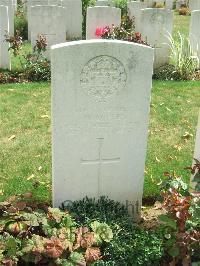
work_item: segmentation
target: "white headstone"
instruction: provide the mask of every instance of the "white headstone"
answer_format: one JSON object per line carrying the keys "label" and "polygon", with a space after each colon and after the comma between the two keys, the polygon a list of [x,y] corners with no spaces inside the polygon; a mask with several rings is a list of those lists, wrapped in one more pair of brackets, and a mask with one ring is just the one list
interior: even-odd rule
{"label": "white headstone", "polygon": [[148,8],[152,8],[154,6],[155,2],[154,0],[144,0],[144,2],[147,6]]}
{"label": "white headstone", "polygon": [[[193,158],[198,160],[199,162],[200,160],[200,111],[199,113],[198,122],[197,126],[196,137],[195,145],[194,154]],[[197,183],[191,182],[192,187],[194,188],[196,184]],[[192,182],[194,176],[192,174],[191,179]],[[194,164],[194,161],[193,162]]]}
{"label": "white headstone", "polygon": [[128,2],[128,16],[132,19],[134,17],[135,26],[135,30],[140,32],[140,29],[141,9],[147,8],[147,3],[138,1],[131,1],[133,2]]}
{"label": "white headstone", "polygon": [[31,40],[31,8],[32,6],[41,5],[48,5],[48,0],[27,0],[27,10],[28,26],[28,40]]}
{"label": "white headstone", "polygon": [[198,10],[200,10],[200,0],[190,0],[189,3],[189,7],[191,11]]}
{"label": "white headstone", "polygon": [[46,37],[47,43],[47,51],[46,55],[48,59],[50,57],[49,50],[51,45],[62,43],[66,41],[65,20],[65,8],[60,6],[52,6],[49,5],[45,6],[35,6],[31,7],[31,16],[30,20],[31,26],[31,43],[33,47],[40,34]]}
{"label": "white headstone", "polygon": [[5,43],[5,36],[9,31],[9,22],[8,11],[8,7],[6,6],[0,6],[0,68],[7,69],[11,69],[10,54],[8,50],[9,49],[9,45],[6,41]]}
{"label": "white headstone", "polygon": [[62,4],[62,0],[27,0],[27,9],[28,25],[28,40],[31,40],[31,29],[30,25],[31,13],[31,7],[33,6],[42,5],[40,6],[47,5],[52,5],[61,6]]}
{"label": "white headstone", "polygon": [[109,6],[109,1],[107,0],[97,0],[95,6]]}
{"label": "white headstone", "polygon": [[154,5],[159,4],[165,5],[163,4],[165,4],[165,0],[154,0]]}
{"label": "white headstone", "polygon": [[191,13],[190,30],[190,40],[191,46],[194,52],[196,52],[200,61],[200,10],[195,10],[197,11],[192,11]]}
{"label": "white headstone", "polygon": [[14,36],[14,20],[15,8],[13,4],[13,1],[11,0],[0,0],[0,5],[7,6],[8,8],[9,25],[9,34],[12,36]]}
{"label": "white headstone", "polygon": [[170,10],[162,8],[146,8],[148,9],[143,9],[141,15],[141,31],[142,37],[143,39],[147,39],[147,43],[151,45],[151,46],[155,48],[154,68],[156,68],[168,63],[169,61],[170,49],[168,45],[169,41],[170,40],[166,37],[170,34],[172,34],[173,24],[173,12]]}
{"label": "white headstone", "polygon": [[17,0],[12,0],[12,3],[15,11],[17,11]]}
{"label": "white headstone", "polygon": [[80,0],[62,0],[62,6],[65,7],[65,13],[66,11],[65,17],[66,33],[67,39],[73,40],[74,39],[81,39],[82,37],[82,1]]}
{"label": "white headstone", "polygon": [[60,44],[52,47],[52,80],[53,152],[53,200],[54,206],[60,206],[64,200],[79,200],[86,196],[96,198],[103,195],[126,204],[134,217],[138,217],[142,200],[146,149],[147,145],[148,125],[152,76],[153,54],[153,48],[128,42],[113,40],[90,40]]}
{"label": "white headstone", "polygon": [[[186,5],[186,0],[177,0],[176,3],[176,9],[180,9],[182,6]],[[190,0],[190,1],[191,1],[192,0]]]}
{"label": "white headstone", "polygon": [[86,39],[94,39],[101,38],[96,35],[96,29],[99,28],[103,28],[107,26],[111,26],[109,27],[113,26],[111,25],[118,26],[121,24],[121,9],[113,7],[106,7],[102,6],[100,7],[89,7],[87,10],[86,30]]}
{"label": "white headstone", "polygon": [[172,11],[173,7],[174,0],[166,0],[165,2],[165,6],[167,9],[171,9]]}

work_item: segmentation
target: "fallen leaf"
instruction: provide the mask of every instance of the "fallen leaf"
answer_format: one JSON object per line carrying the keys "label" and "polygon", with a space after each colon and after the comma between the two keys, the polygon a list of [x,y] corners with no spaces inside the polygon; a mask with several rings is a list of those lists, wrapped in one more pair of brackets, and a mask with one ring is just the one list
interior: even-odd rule
{"label": "fallen leaf", "polygon": [[155,160],[156,158],[156,161],[160,163],[160,161],[156,156]]}
{"label": "fallen leaf", "polygon": [[182,148],[180,145],[174,145],[174,148],[180,152]]}
{"label": "fallen leaf", "polygon": [[11,135],[13,136],[10,136],[8,140],[10,141],[16,138],[16,135]]}
{"label": "fallen leaf", "polygon": [[27,180],[30,180],[34,178],[35,177],[33,173],[32,175],[27,178]]}
{"label": "fallen leaf", "polygon": [[47,115],[42,115],[41,118],[49,118],[49,116]]}
{"label": "fallen leaf", "polygon": [[188,138],[193,137],[193,135],[188,132],[185,132],[182,136],[183,139],[190,139]]}
{"label": "fallen leaf", "polygon": [[172,110],[170,108],[166,107],[165,107],[167,111],[172,112]]}
{"label": "fallen leaf", "polygon": [[161,202],[157,201],[156,201],[154,205],[154,208],[155,210],[162,209],[162,205]]}
{"label": "fallen leaf", "polygon": [[0,196],[3,196],[4,194],[4,192],[1,188],[0,190]]}

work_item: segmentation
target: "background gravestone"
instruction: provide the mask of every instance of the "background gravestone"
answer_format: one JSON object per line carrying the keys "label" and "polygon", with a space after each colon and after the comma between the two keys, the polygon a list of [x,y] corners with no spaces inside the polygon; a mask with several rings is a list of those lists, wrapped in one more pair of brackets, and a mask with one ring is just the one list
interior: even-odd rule
{"label": "background gravestone", "polygon": [[102,28],[106,26],[111,26],[109,27],[113,26],[111,25],[118,26],[121,24],[121,9],[113,7],[99,6],[95,6],[97,7],[89,7],[87,10],[86,29],[86,39],[94,39],[101,38],[95,35],[97,27],[98,28]]}
{"label": "background gravestone", "polygon": [[198,10],[200,10],[200,0],[190,0],[189,3],[189,7],[191,11]]}
{"label": "background gravestone", "polygon": [[9,25],[9,34],[12,36],[14,36],[14,22],[15,6],[13,5],[13,1],[11,0],[0,0],[0,5],[6,6],[8,7],[8,11]]}
{"label": "background gravestone", "polygon": [[33,6],[37,6],[37,5],[41,6],[44,5],[48,5],[48,0],[27,0],[27,10],[28,26],[28,40],[31,40],[31,7]]}
{"label": "background gravestone", "polygon": [[196,52],[200,61],[200,10],[198,11],[192,11],[191,13],[190,30],[190,41],[192,49]]}
{"label": "background gravestone", "polygon": [[167,9],[161,8],[146,8],[148,9],[143,9],[141,15],[141,31],[142,37],[143,39],[147,39],[147,43],[151,45],[151,46],[155,48],[154,68],[157,68],[169,62],[170,48],[167,44],[169,43],[169,39],[166,37],[172,34],[173,24],[173,11]]}
{"label": "background gravestone", "polygon": [[[194,153],[194,157],[192,157],[200,161],[200,111],[199,114],[197,127],[196,136],[195,146]],[[195,183],[193,182],[191,182],[192,187],[194,188],[195,187]],[[193,180],[193,174],[191,177],[191,181]]]}
{"label": "background gravestone", "polygon": [[62,6],[62,1],[64,0],[27,0],[27,9],[28,25],[28,40],[31,40],[31,27],[30,27],[31,7],[34,6],[41,5],[39,6],[48,5],[53,5]]}
{"label": "background gravestone", "polygon": [[97,0],[95,4],[95,6],[109,6],[109,1],[107,0]]}
{"label": "background gravestone", "polygon": [[10,54],[8,50],[9,48],[9,43],[5,42],[5,35],[8,31],[9,33],[9,22],[8,11],[8,7],[6,6],[0,6],[0,68],[7,69],[11,69],[10,56]]}
{"label": "background gravestone", "polygon": [[172,10],[173,9],[173,5],[174,1],[172,0],[166,0],[165,2],[165,6],[167,9],[171,9]]}
{"label": "background gravestone", "polygon": [[90,40],[61,44],[52,47],[52,115],[53,137],[52,141],[53,155],[53,200],[54,206],[60,206],[64,200],[79,200],[86,196],[98,198],[101,194],[128,205],[131,214],[137,219],[139,215],[143,191],[143,180],[148,130],[148,123],[152,77],[153,55],[153,48],[123,41],[111,40]]}
{"label": "background gravestone", "polygon": [[141,14],[141,10],[145,8],[147,8],[147,3],[138,1],[131,1],[133,2],[128,2],[127,7],[128,5],[128,15],[130,19],[131,17],[131,20],[134,16],[135,27],[135,31],[141,32],[140,31],[140,26]]}
{"label": "background gravestone", "polygon": [[154,0],[144,0],[144,1],[147,5],[148,8],[152,8],[155,2]]}
{"label": "background gravestone", "polygon": [[[182,6],[186,5],[186,0],[177,0],[176,3],[176,9],[180,9]],[[190,0],[190,1],[191,1],[192,0]]]}
{"label": "background gravestone", "polygon": [[66,33],[67,39],[71,40],[76,39],[81,39],[82,37],[82,1],[80,0],[62,0],[62,6],[65,7],[65,17]]}
{"label": "background gravestone", "polygon": [[47,50],[46,54],[47,58],[50,58],[49,50],[51,45],[61,43],[66,41],[65,20],[65,8],[60,6],[53,6],[47,5],[49,6],[35,6],[31,7],[31,17],[30,21],[31,25],[31,43],[33,47],[40,34],[46,37],[47,43]]}

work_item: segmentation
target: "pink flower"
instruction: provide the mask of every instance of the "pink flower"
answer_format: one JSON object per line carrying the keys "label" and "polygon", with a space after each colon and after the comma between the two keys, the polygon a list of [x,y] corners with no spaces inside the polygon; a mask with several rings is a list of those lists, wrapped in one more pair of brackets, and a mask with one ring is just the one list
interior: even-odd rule
{"label": "pink flower", "polygon": [[98,37],[100,37],[107,32],[107,27],[98,27],[100,28],[96,28],[95,35]]}

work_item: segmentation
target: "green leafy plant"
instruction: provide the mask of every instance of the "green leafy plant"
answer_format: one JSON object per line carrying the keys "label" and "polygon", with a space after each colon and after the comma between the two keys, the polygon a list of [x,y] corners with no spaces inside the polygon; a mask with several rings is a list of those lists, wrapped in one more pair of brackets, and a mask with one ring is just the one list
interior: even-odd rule
{"label": "green leafy plant", "polygon": [[160,265],[160,262],[163,255],[163,247],[162,245],[163,241],[159,234],[152,230],[145,230],[134,224],[128,213],[127,208],[122,204],[104,197],[99,198],[101,199],[96,199],[84,198],[83,200],[77,201],[71,203],[67,202],[63,204],[63,208],[73,214],[76,222],[85,226],[92,226],[95,236],[100,240],[104,239],[108,240],[112,239],[111,243],[101,249],[102,259],[94,263],[94,265],[104,266],[125,265],[132,265],[134,260],[135,265]]}
{"label": "green leafy plant", "polygon": [[100,37],[103,39],[114,39],[121,40],[148,45],[146,41],[142,40],[141,34],[139,32],[135,32],[135,30],[134,19],[131,19],[127,16],[122,19],[122,22],[120,26],[116,26],[114,25],[111,27],[107,26],[102,28],[97,28],[96,31],[96,36]]}
{"label": "green leafy plant", "polygon": [[23,40],[27,40],[28,38],[28,23],[25,12],[24,11],[24,7],[22,3],[19,3],[18,6],[17,11],[15,15],[14,22],[14,27],[15,33],[18,33],[18,31],[21,37],[22,35]]}
{"label": "green leafy plant", "polygon": [[179,15],[181,15],[185,16],[190,14],[190,11],[188,7],[185,6],[181,7],[178,11]]}
{"label": "green leafy plant", "polygon": [[160,220],[164,225],[165,229],[164,234],[164,245],[166,253],[170,257],[171,261],[169,261],[171,265],[175,265],[178,263],[182,263],[185,265],[190,265],[192,255],[198,250],[200,243],[200,233],[198,225],[194,226],[196,219],[194,213],[198,208],[199,202],[199,198],[190,193],[187,184],[184,183],[180,177],[172,176],[168,173],[166,180],[162,183],[162,187],[163,207],[167,213],[160,216]]}
{"label": "green leafy plant", "polygon": [[87,8],[90,6],[94,6],[95,2],[95,0],[82,0],[82,13],[83,17],[82,24],[82,28],[83,38],[85,38],[86,34],[86,20]]}
{"label": "green leafy plant", "polygon": [[154,5],[154,8],[165,8],[165,4],[163,3],[156,2]]}
{"label": "green leafy plant", "polygon": [[[21,66],[23,71],[20,73],[18,73],[18,81],[22,81],[26,80],[31,81],[49,81],[51,77],[50,67],[50,63],[48,59],[46,58],[44,53],[46,52],[47,43],[45,37],[41,35],[39,35],[35,45],[33,49],[33,52],[26,55],[25,56],[22,52],[22,46],[23,42],[19,32],[17,32],[15,36],[11,36],[7,35],[5,40],[10,43],[10,45],[9,50],[13,51],[14,56],[18,56]],[[6,79],[1,78],[4,80]]]}
{"label": "green leafy plant", "polygon": [[[10,265],[23,265],[31,263],[35,265],[87,265],[96,261],[100,260],[102,256],[101,252],[102,246],[107,246],[112,239],[112,231],[107,224],[95,221],[88,227],[78,227],[75,221],[68,212],[65,212],[58,209],[49,207],[45,204],[39,205],[31,201],[32,193],[27,193],[24,195],[18,195],[10,198],[5,202],[0,202],[0,264],[5,266]],[[97,238],[101,240],[97,242]]]}
{"label": "green leafy plant", "polygon": [[127,4],[128,0],[110,0],[111,4],[112,5],[116,7],[121,9],[121,11],[122,17],[127,15]]}
{"label": "green leafy plant", "polygon": [[171,63],[175,68],[175,72],[177,72],[179,76],[180,75],[182,80],[185,80],[192,79],[192,77],[199,67],[199,60],[196,52],[193,51],[189,40],[179,33],[178,32],[179,40],[177,41],[170,36],[171,35],[168,36],[170,49],[171,49],[171,56],[170,54]]}
{"label": "green leafy plant", "polygon": [[185,169],[189,169],[191,172],[191,173],[193,176],[192,182],[196,183],[195,184],[195,190],[196,192],[200,192],[200,161],[196,159],[194,159],[195,162],[193,166],[192,167],[188,167]]}

